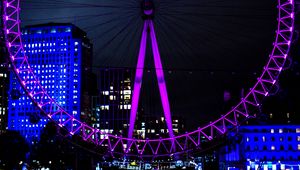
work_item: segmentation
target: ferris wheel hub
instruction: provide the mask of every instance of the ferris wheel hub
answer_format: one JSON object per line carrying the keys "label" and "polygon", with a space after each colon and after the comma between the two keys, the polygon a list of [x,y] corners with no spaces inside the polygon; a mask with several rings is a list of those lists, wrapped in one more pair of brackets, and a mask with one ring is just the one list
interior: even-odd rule
{"label": "ferris wheel hub", "polygon": [[154,16],[154,4],[152,0],[145,0],[143,1],[142,2],[142,6],[141,4],[142,10],[142,18],[145,19],[152,19]]}

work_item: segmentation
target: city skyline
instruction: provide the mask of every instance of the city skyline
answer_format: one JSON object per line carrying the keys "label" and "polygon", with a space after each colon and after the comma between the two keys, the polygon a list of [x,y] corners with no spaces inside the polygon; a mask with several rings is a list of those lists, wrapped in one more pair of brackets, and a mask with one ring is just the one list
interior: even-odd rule
{"label": "city skyline", "polygon": [[[243,64],[235,67],[237,61],[226,57],[227,62],[222,63],[225,67],[215,65],[220,71],[197,71],[190,65],[189,69],[178,68],[158,70],[166,77],[171,106],[173,121],[166,114],[165,107],[161,107],[157,83],[165,86],[163,77],[155,79],[155,72],[149,66],[145,69],[138,64],[136,74],[143,70],[146,85],[141,88],[142,99],[137,109],[138,115],[134,118],[138,120],[136,124],[128,124],[128,112],[132,107],[130,102],[135,94],[136,84],[142,81],[138,75],[134,81],[130,67],[125,65],[116,68],[109,65],[103,68],[103,74],[94,74],[101,69],[91,59],[94,52],[85,32],[70,23],[55,22],[26,26],[20,31],[18,16],[20,9],[14,7],[19,1],[4,4],[4,32],[9,59],[16,78],[11,75],[8,114],[8,129],[18,128],[25,138],[37,137],[36,133],[43,127],[43,136],[36,147],[30,147],[30,153],[34,153],[45,146],[58,147],[67,154],[76,152],[76,156],[66,156],[70,158],[83,158],[76,148],[60,143],[66,140],[94,150],[96,154],[103,154],[102,158],[98,159],[97,167],[105,167],[104,161],[108,160],[108,166],[114,166],[131,168],[137,165],[135,160],[139,160],[139,168],[146,161],[164,159],[171,163],[165,167],[179,168],[190,167],[200,168],[205,167],[235,169],[244,168],[251,169],[255,168],[274,169],[290,168],[299,169],[297,161],[300,155],[291,154],[300,150],[300,128],[297,120],[299,109],[299,87],[299,61],[289,56],[297,56],[299,40],[293,34],[300,26],[295,25],[294,1],[280,0],[278,7],[278,24],[275,41],[267,62],[261,59],[265,65],[261,73],[251,70],[261,64],[257,63],[243,69]],[[144,25],[161,22],[160,3],[149,0],[145,0],[142,6]],[[62,8],[99,8],[104,6],[88,3],[83,3],[78,1],[71,4],[58,1]],[[18,140],[26,152],[26,146],[22,144],[22,138],[15,132],[9,130],[1,135],[1,142],[10,141],[14,135]],[[47,120],[38,118],[39,114],[43,114],[55,122],[42,126]],[[134,138],[121,132],[127,128],[134,129]],[[55,160],[55,166],[64,166],[62,161],[67,159],[60,157]],[[257,13],[248,18],[261,14],[262,8],[251,6]],[[30,155],[26,155],[33,162],[44,159]],[[33,103],[41,112],[24,107]],[[146,53],[159,51],[154,44],[153,49],[147,47]],[[225,11],[230,5],[215,13],[222,12],[223,17],[228,17]],[[153,41],[153,28],[144,29],[144,33],[150,32]],[[69,41],[74,36],[78,36],[82,41]],[[223,69],[233,64],[236,71]],[[104,9],[114,8],[117,3],[113,2]],[[40,7],[38,2],[32,1],[34,8]],[[112,45],[115,40],[114,35],[107,45]],[[231,4],[243,6],[248,3],[244,2]],[[236,52],[249,52],[236,47]],[[198,59],[194,64],[202,70]],[[266,51],[262,40],[258,44]],[[167,52],[167,48],[160,45],[162,51]],[[61,61],[57,66],[51,61]],[[25,91],[21,91],[17,79]],[[162,124],[168,121],[168,129]],[[219,57],[225,57],[227,50]],[[45,166],[52,166],[50,160]],[[243,12],[235,11],[245,17]],[[177,134],[173,136],[172,127]],[[201,6],[211,8],[209,4]],[[28,36],[22,42],[21,37]],[[163,104],[169,101],[161,99]],[[218,114],[209,114],[213,110]],[[84,160],[93,160],[92,156]],[[171,60],[173,64],[180,61]],[[257,151],[262,152],[258,158]],[[33,74],[44,74],[37,77]],[[60,152],[47,151],[54,154]],[[6,148],[0,148],[6,153]],[[31,56],[32,62],[26,55]],[[130,164],[124,163],[129,159]],[[63,84],[70,81],[72,84]],[[51,37],[56,34],[61,36]],[[102,36],[101,41],[106,41]],[[242,58],[245,63],[247,58]],[[76,58],[80,54],[82,58]],[[94,161],[90,165],[95,166]],[[73,101],[67,99],[72,97]],[[14,160],[25,160],[20,158]],[[212,65],[201,63],[207,66]],[[172,48],[176,47],[173,43]]]}
{"label": "city skyline", "polygon": [[[196,128],[224,114],[222,109],[223,101],[223,94],[225,90],[230,91],[234,98],[241,98],[240,92],[243,88],[247,89],[252,86],[254,81],[262,70],[263,64],[271,51],[271,47],[274,40],[274,32],[276,28],[276,3],[272,1],[258,1],[253,2],[232,0],[225,2],[213,2],[189,0],[185,2],[186,6],[178,6],[178,2],[164,2],[154,1],[155,11],[154,23],[158,39],[158,43],[161,54],[172,113],[178,115],[187,115],[190,119],[192,128]],[[54,3],[47,0],[42,1],[25,1],[20,4],[22,8],[21,17],[24,25],[51,22],[68,22],[76,24],[88,33],[94,44],[94,67],[117,67],[133,69],[137,60],[139,44],[142,30],[142,21],[140,3],[135,1],[118,1],[114,2],[106,1],[99,2],[91,0],[87,1],[79,1],[68,3],[68,1]],[[140,99],[145,111],[154,114],[162,114],[162,108],[159,100],[159,93],[154,73],[154,68],[150,46],[147,46],[145,67],[147,71],[143,81],[144,88],[141,96],[150,96],[155,100],[145,97]],[[194,11],[193,17],[187,14]],[[192,119],[195,115],[198,119]],[[224,25],[219,28],[218,24]],[[198,7],[201,11],[197,11]]]}

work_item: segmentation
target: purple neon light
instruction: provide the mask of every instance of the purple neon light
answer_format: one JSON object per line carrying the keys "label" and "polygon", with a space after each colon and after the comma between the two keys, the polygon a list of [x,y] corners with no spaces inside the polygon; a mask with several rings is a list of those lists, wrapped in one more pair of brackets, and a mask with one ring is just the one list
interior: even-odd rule
{"label": "purple neon light", "polygon": [[[150,139],[143,140],[131,138],[126,138],[103,132],[75,119],[72,114],[67,113],[56,101],[49,96],[39,81],[35,76],[33,71],[25,55],[22,43],[19,15],[20,11],[19,4],[20,0],[1,0],[3,11],[3,19],[5,38],[13,70],[21,85],[27,94],[32,100],[48,117],[57,122],[58,125],[67,129],[70,135],[80,132],[82,137],[86,141],[92,142],[99,146],[103,145],[107,146],[109,152],[116,154],[144,157],[151,157],[168,156],[173,153],[179,153],[186,152],[194,148],[201,147],[201,140],[203,137],[209,140],[213,139],[217,135],[223,134],[231,127],[237,126],[239,122],[249,117],[255,116],[256,111],[259,109],[259,104],[268,93],[278,78],[286,61],[289,51],[293,35],[295,14],[294,16],[294,0],[278,0],[278,24],[273,49],[265,66],[262,73],[253,87],[249,91],[245,97],[231,110],[216,120],[211,122],[205,126],[197,129],[191,132],[170,138]],[[125,143],[130,143],[130,146],[124,147]],[[75,122],[80,126],[73,127]],[[34,84],[34,88],[30,88],[30,84]],[[39,100],[35,100],[35,97],[39,97]],[[173,145],[169,145],[171,140]],[[120,150],[116,149],[123,148]]]}
{"label": "purple neon light", "polygon": [[170,108],[167,91],[162,65],[156,37],[152,19],[149,22],[150,29],[150,33],[152,45],[153,52],[154,58],[155,67],[157,79],[160,92],[161,100],[163,108],[167,126],[169,132],[169,136],[171,137],[175,137],[174,136],[172,125],[172,121]]}
{"label": "purple neon light", "polygon": [[160,92],[161,100],[165,117],[167,126],[169,133],[169,137],[174,137],[170,107],[168,97],[166,85],[164,77],[163,68],[161,63],[159,51],[158,47],[154,28],[152,20],[145,20],[144,25],[140,47],[136,72],[134,87],[133,91],[132,104],[130,116],[130,123],[128,135],[128,139],[133,137],[134,126],[136,118],[136,115],[138,107],[139,98],[142,81],[145,56],[146,43],[147,37],[147,32],[148,28],[150,30],[150,34],[153,52],[156,75]]}
{"label": "purple neon light", "polygon": [[144,24],[141,41],[140,44],[140,50],[139,52],[137,65],[135,78],[133,92],[131,107],[130,118],[130,124],[128,134],[128,138],[132,138],[133,136],[134,128],[136,117],[138,107],[140,92],[142,81],[143,74],[144,68],[144,64],[146,47],[147,35],[148,21],[145,21]]}

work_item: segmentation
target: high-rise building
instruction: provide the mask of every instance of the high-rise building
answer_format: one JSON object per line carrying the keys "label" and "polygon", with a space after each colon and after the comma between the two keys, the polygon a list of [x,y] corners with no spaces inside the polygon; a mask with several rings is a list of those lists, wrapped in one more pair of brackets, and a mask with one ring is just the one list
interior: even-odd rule
{"label": "high-rise building", "polygon": [[5,48],[4,35],[1,29],[0,32],[0,134],[4,132],[7,128],[7,118],[8,94],[7,90],[8,91],[9,76],[7,58],[7,49]]}
{"label": "high-rise building", "polygon": [[[22,36],[25,53],[28,57],[29,62],[40,82],[50,96],[64,108],[68,113],[72,113],[74,117],[79,119],[87,114],[89,106],[88,101],[83,101],[83,99],[88,93],[88,81],[92,59],[92,45],[87,37],[85,32],[72,24],[66,23],[49,23],[40,25],[26,26],[22,31]],[[16,130],[21,132],[29,142],[33,142],[38,139],[42,129],[48,121],[46,118],[38,114],[39,110],[33,105],[33,103],[20,87],[19,83],[14,75],[11,75],[9,105],[8,128],[12,130]]]}
{"label": "high-rise building", "polygon": [[122,68],[110,68],[108,69],[98,69],[94,71],[97,77],[97,86],[98,92],[97,96],[92,96],[92,106],[93,110],[92,125],[93,127],[112,133],[126,133],[129,122],[131,105],[131,99],[132,91],[131,87],[133,71],[134,70]]}

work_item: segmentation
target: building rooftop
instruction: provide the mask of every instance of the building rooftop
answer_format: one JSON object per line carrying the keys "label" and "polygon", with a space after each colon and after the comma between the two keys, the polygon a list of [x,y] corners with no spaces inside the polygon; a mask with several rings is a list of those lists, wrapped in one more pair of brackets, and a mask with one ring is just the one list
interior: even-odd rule
{"label": "building rooftop", "polygon": [[86,37],[87,33],[80,28],[71,23],[62,23],[50,22],[48,23],[39,24],[33,25],[28,25],[23,28],[23,30],[38,29],[36,28],[47,27],[61,27],[61,26],[65,27],[69,26],[72,27],[72,32],[73,32],[77,35],[83,36]]}

